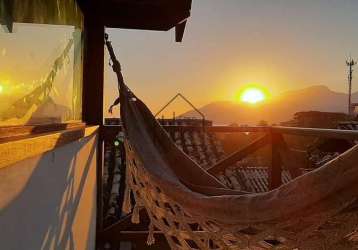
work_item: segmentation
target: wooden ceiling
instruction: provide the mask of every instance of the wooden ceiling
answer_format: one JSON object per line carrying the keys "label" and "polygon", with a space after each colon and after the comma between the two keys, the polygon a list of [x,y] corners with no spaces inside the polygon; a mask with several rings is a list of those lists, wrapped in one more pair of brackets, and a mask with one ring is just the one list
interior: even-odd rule
{"label": "wooden ceiling", "polygon": [[[80,6],[85,15],[90,17],[95,22],[100,23],[109,28],[115,28],[134,29],[151,30],[166,31],[174,27],[176,28],[176,40],[180,41],[184,32],[186,21],[190,14],[192,0],[99,0],[76,0]],[[59,15],[52,13],[58,9],[56,5],[57,1],[39,0],[35,2],[30,0],[3,0],[0,9],[8,11],[1,11],[0,16],[0,20],[2,24],[6,24],[11,30],[12,22],[19,22],[78,25],[72,23],[72,19],[73,14],[69,15],[69,20],[63,17],[57,18]],[[60,1],[62,10],[72,8],[64,8],[68,5],[73,4],[72,0],[64,0]]]}
{"label": "wooden ceiling", "polygon": [[169,30],[185,20],[190,16],[191,0],[105,0],[103,4],[103,19],[105,26],[115,28],[137,29],[156,30]]}
{"label": "wooden ceiling", "polygon": [[95,18],[95,20],[102,21],[105,26],[111,28],[135,29],[148,30],[167,31],[174,27],[176,28],[176,41],[181,41],[184,32],[186,21],[190,14],[192,0],[104,0],[100,1],[88,0],[77,0],[86,14]]}

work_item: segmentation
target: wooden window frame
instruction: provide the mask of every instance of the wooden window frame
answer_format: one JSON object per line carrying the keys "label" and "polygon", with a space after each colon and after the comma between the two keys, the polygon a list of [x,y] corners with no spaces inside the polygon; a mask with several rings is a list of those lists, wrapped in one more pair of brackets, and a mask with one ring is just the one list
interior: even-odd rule
{"label": "wooden window frame", "polygon": [[30,125],[0,126],[0,143],[6,143],[35,137],[50,133],[54,133],[62,131],[68,131],[84,129],[90,126],[102,126],[103,122],[103,92],[104,60],[104,24],[95,16],[86,11],[86,9],[82,9],[84,18],[84,26],[83,30],[84,38],[83,68],[82,95],[82,121],[47,124]]}
{"label": "wooden window frame", "polygon": [[[103,227],[103,197],[102,193],[103,143],[102,129],[103,121],[104,54],[104,38],[105,28],[102,19],[89,9],[95,9],[95,6],[87,6],[85,5],[81,7],[84,18],[84,37],[82,101],[82,122],[35,125],[11,126],[4,126],[0,127],[0,168],[8,166],[14,163],[39,154],[53,150],[57,147],[62,146],[94,134],[98,134],[97,153],[97,166],[96,170],[97,182],[97,213],[96,217],[97,225],[97,231],[101,231]],[[12,153],[16,150],[16,154]]]}

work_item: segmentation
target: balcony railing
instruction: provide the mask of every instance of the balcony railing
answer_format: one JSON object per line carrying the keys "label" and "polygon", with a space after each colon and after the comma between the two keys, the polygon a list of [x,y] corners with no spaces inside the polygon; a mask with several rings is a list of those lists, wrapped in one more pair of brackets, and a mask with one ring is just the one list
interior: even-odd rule
{"label": "balcony railing", "polygon": [[[308,157],[308,151],[294,149],[291,144],[292,138],[309,138],[309,142],[313,142],[318,138],[345,141],[352,147],[358,138],[358,131],[352,130],[305,128],[273,126],[260,127],[216,126],[207,126],[203,130],[203,126],[163,125],[165,129],[176,144],[186,153],[205,168],[209,172],[226,184],[230,188],[240,188],[247,192],[262,192],[274,189],[314,168]],[[114,125],[102,126],[102,136],[104,143],[103,205],[104,230],[99,234],[99,241],[118,245],[118,240],[131,240],[144,238],[146,231],[146,219],[143,224],[134,226],[130,224],[130,216],[122,213],[121,211],[125,181],[125,154],[123,148],[123,140],[122,127]],[[229,154],[222,152],[222,147],[216,135],[230,134],[234,133],[258,134],[252,140]],[[265,166],[254,168],[236,164],[262,148],[266,148],[264,152],[268,158]],[[204,161],[203,158],[211,154],[216,156]],[[141,211],[141,218],[145,217],[145,211]]]}

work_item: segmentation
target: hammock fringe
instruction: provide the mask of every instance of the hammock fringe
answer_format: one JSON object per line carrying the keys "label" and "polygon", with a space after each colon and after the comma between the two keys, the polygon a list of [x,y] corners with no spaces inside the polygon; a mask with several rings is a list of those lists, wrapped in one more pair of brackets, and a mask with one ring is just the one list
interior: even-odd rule
{"label": "hammock fringe", "polygon": [[137,204],[136,204],[134,208],[132,213],[131,222],[134,224],[139,224],[140,222],[140,217],[139,212],[141,207]]}
{"label": "hammock fringe", "polygon": [[131,200],[130,198],[131,194],[131,190],[129,186],[127,185],[126,184],[124,195],[123,207],[122,209],[124,213],[130,213],[132,210]]}
{"label": "hammock fringe", "polygon": [[153,222],[150,222],[149,229],[149,231],[147,239],[147,245],[149,246],[154,244],[155,243],[154,230],[154,226]]}

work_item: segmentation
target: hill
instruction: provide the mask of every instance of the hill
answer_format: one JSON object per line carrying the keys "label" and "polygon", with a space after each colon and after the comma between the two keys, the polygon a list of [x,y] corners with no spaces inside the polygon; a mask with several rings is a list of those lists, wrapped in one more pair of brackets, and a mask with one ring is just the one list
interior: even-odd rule
{"label": "hill", "polygon": [[[336,92],[331,90],[327,87],[322,85],[316,85],[310,87],[298,90],[290,91],[285,92],[267,101],[260,104],[252,105],[229,101],[221,101],[208,104],[200,108],[200,111],[204,113],[207,119],[213,120],[214,124],[228,124],[232,123],[253,125],[257,124],[260,120],[264,120],[270,123],[277,123],[289,120],[293,117],[294,113],[301,111],[313,111],[336,112],[346,112],[347,108],[347,94]],[[181,115],[181,117],[200,117],[192,110]],[[352,101],[358,101],[358,92],[353,94]]]}

